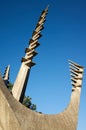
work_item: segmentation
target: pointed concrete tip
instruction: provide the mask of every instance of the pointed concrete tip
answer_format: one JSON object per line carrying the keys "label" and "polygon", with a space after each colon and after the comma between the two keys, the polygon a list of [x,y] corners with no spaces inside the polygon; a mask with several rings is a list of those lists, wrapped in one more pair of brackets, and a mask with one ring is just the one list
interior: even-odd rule
{"label": "pointed concrete tip", "polygon": [[10,65],[9,65],[6,67],[10,69]]}
{"label": "pointed concrete tip", "polygon": [[71,64],[77,64],[71,60],[69,60],[67,61]]}
{"label": "pointed concrete tip", "polygon": [[10,68],[10,65],[7,66]]}
{"label": "pointed concrete tip", "polygon": [[45,10],[47,11],[50,5],[47,5],[47,6]]}

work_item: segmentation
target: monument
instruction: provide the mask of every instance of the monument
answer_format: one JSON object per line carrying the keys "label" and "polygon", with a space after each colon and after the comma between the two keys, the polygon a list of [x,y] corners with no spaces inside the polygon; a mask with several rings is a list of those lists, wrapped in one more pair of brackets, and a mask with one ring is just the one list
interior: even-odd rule
{"label": "monument", "polygon": [[[36,64],[32,62],[33,58],[33,57],[37,55],[37,53],[35,50],[36,47],[39,46],[38,40],[41,36],[41,31],[44,27],[43,28],[43,24],[45,21],[46,16],[48,11],[48,6],[42,13],[40,17],[34,32],[33,33],[29,43],[29,47],[25,50],[26,55],[22,59],[21,61],[22,63],[17,77],[12,90],[12,95],[8,90],[6,86],[5,88],[5,83],[2,81],[4,80],[8,80],[8,76],[6,76],[5,75],[3,80],[1,76],[0,77],[0,130],[75,130],[77,129],[78,115],[79,110],[80,96],[82,85],[83,74],[84,70],[83,66],[80,65],[75,63],[70,60],[69,60],[71,76],[72,86],[72,91],[69,105],[67,107],[63,112],[56,114],[52,115],[54,114],[49,115],[47,114],[41,114],[33,111],[29,109],[22,105],[22,103],[24,96],[28,79],[31,67]],[[7,75],[9,71],[6,71]]]}
{"label": "monument", "polygon": [[48,10],[48,6],[42,13],[36,26],[35,30],[32,35],[32,37],[29,42],[29,46],[30,47],[26,48],[25,53],[26,53],[25,57],[22,58],[22,62],[21,67],[16,80],[13,87],[12,92],[13,96],[19,101],[22,102],[24,97],[25,92],[28,78],[29,76],[30,70],[33,65],[34,65],[36,64],[32,61],[33,57],[37,55],[37,51],[36,53],[35,48],[39,46],[40,45],[38,41],[38,39],[42,36],[41,33],[40,33],[43,28],[44,28],[43,25],[46,19],[45,18]]}

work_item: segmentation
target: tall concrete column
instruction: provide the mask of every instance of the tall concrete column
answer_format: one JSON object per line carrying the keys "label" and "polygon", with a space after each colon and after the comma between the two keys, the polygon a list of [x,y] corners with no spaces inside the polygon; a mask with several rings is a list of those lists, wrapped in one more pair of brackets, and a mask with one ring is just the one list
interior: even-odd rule
{"label": "tall concrete column", "polygon": [[43,28],[44,28],[43,25],[46,19],[46,16],[48,11],[48,7],[42,12],[37,24],[35,29],[32,35],[32,37],[29,42],[29,46],[30,47],[26,48],[25,53],[26,53],[25,57],[23,57],[21,62],[22,62],[19,72],[13,87],[12,92],[13,95],[16,99],[17,100],[21,102],[23,101],[24,96],[25,92],[28,79],[31,67],[36,64],[32,61],[33,57],[37,55],[37,51],[36,53],[35,48],[36,48],[40,45],[38,41],[38,39],[42,36],[41,33],[40,33]]}

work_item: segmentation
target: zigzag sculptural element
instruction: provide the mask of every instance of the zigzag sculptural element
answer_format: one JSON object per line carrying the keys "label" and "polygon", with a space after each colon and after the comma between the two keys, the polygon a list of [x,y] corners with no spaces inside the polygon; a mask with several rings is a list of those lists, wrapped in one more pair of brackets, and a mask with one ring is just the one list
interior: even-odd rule
{"label": "zigzag sculptural element", "polygon": [[39,39],[41,35],[40,32],[43,28],[43,22],[44,24],[46,13],[47,15],[48,8],[46,8],[42,13],[35,30],[33,33],[32,38],[29,43],[29,47],[27,48],[26,49],[26,54],[24,58],[22,58],[22,64],[16,80],[13,87],[12,94],[11,94],[5,86],[5,85],[1,76],[0,77],[0,130],[76,130],[77,128],[78,115],[80,99],[80,96],[82,84],[83,74],[84,68],[81,66],[75,63],[76,62],[69,61],[70,67],[71,76],[72,86],[72,92],[70,102],[67,108],[62,112],[58,114],[52,115],[42,114],[35,112],[32,111],[21,104],[20,102],[22,102],[24,95],[26,87],[27,81],[31,67],[35,64],[32,61],[33,57],[38,53],[35,52],[35,48],[39,45],[38,40]]}
{"label": "zigzag sculptural element", "polygon": [[43,25],[46,19],[45,20],[46,16],[46,15],[48,11],[48,6],[42,13],[36,26],[35,30],[32,35],[32,37],[29,42],[29,46],[30,47],[26,48],[25,53],[26,53],[25,57],[22,58],[22,62],[21,67],[16,80],[13,87],[12,92],[13,96],[19,101],[22,102],[24,97],[25,92],[28,78],[30,71],[31,67],[36,64],[32,62],[33,57],[37,55],[37,51],[36,53],[35,48],[36,48],[40,45],[38,41],[38,39],[42,36],[41,33],[40,33],[43,28],[44,28]]}

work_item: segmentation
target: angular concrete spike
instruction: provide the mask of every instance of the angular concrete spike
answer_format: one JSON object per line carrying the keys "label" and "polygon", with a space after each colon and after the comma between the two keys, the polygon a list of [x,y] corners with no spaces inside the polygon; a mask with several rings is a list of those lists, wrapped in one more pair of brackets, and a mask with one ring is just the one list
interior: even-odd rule
{"label": "angular concrete spike", "polygon": [[80,73],[76,75],[75,75],[71,73],[71,75],[70,73],[71,77],[74,77],[76,79],[82,79],[83,77],[84,76]]}
{"label": "angular concrete spike", "polygon": [[70,70],[71,74],[69,75],[73,74],[74,75],[78,75],[78,73],[74,71]]}
{"label": "angular concrete spike", "polygon": [[33,49],[37,48],[40,44],[38,42],[35,44],[31,44],[29,48],[32,50]]}
{"label": "angular concrete spike", "polygon": [[41,37],[43,36],[40,34],[36,34],[38,35],[35,35],[31,38],[34,40],[36,40],[40,38]]}
{"label": "angular concrete spike", "polygon": [[70,62],[68,63],[72,65],[83,69],[83,66],[81,66],[78,64],[70,60],[67,60]]}
{"label": "angular concrete spike", "polygon": [[77,73],[82,71],[83,73],[83,69],[81,68],[77,70],[78,69],[74,69],[74,67],[69,67],[71,72],[76,72]]}
{"label": "angular concrete spike", "polygon": [[36,29],[34,30],[37,31],[37,32],[41,30],[41,32],[44,28],[44,26],[42,25],[37,25]]}
{"label": "angular concrete spike", "polygon": [[[71,77],[73,88],[74,86],[77,87],[81,87],[82,86],[82,82],[83,76],[84,68],[78,64],[75,64],[77,63],[70,61],[72,60],[69,60],[70,68],[70,70],[71,74],[70,74],[72,78]],[[74,91],[74,88],[73,89]]]}
{"label": "angular concrete spike", "polygon": [[35,57],[38,53],[33,49],[32,48],[31,52],[29,48],[26,48],[25,53],[27,53],[27,55],[33,54]]}
{"label": "angular concrete spike", "polygon": [[30,47],[26,48],[25,53],[26,53],[25,57],[23,57],[21,61],[22,61],[22,63],[17,77],[12,90],[12,93],[16,100],[22,102],[24,97],[27,83],[30,72],[31,67],[35,65],[34,61],[33,63],[32,60],[35,55],[36,57],[37,52],[35,52],[35,48],[37,48],[40,44],[38,43],[38,39],[42,36],[41,34],[41,30],[44,28],[43,25],[45,21],[48,10],[48,8],[46,8],[42,13],[39,19],[35,29],[33,32],[32,37],[29,42],[29,46]]}
{"label": "angular concrete spike", "polygon": [[[5,86],[1,77],[0,75],[0,116],[0,130],[77,130],[78,116],[80,100],[81,89],[82,83],[78,82],[77,80],[82,81],[83,78],[79,80],[80,79],[76,79],[76,82],[78,83],[74,83],[72,80],[72,85],[73,87],[71,96],[69,104],[65,110],[64,111],[57,114],[50,115],[48,114],[41,114],[33,111],[27,108],[17,101],[15,99],[9,92]],[[82,71],[81,74],[83,75]],[[80,72],[79,73],[80,75]]]}
{"label": "angular concrete spike", "polygon": [[10,68],[10,66],[9,64],[6,68],[3,78],[4,81],[6,85],[6,87],[9,81]]}
{"label": "angular concrete spike", "polygon": [[39,22],[37,23],[40,24],[41,24],[45,22],[46,20],[46,19],[41,17]]}

